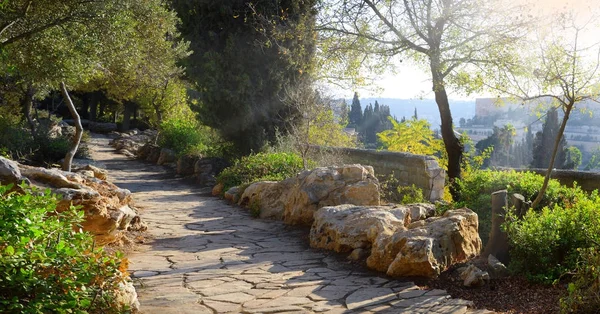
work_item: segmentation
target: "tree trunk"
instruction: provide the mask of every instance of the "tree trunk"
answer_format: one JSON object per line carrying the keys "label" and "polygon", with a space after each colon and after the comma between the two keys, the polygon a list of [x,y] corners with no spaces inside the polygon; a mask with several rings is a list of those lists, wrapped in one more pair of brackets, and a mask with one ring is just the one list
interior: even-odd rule
{"label": "tree trunk", "polygon": [[130,129],[131,117],[132,114],[135,109],[135,105],[130,101],[125,101],[124,106],[123,118],[122,123],[121,131],[127,131]]}
{"label": "tree trunk", "polygon": [[547,189],[548,185],[554,166],[555,161],[559,146],[563,136],[566,125],[570,115],[572,109],[574,105],[574,101],[570,101],[570,102],[566,107],[565,114],[563,119],[555,141],[550,161],[545,175],[543,184],[538,194],[532,204],[531,207],[535,209],[541,201]]}
{"label": "tree trunk", "polygon": [[155,110],[157,122],[157,125],[160,126],[162,122],[163,116],[162,110],[158,104],[154,104],[153,106]]}
{"label": "tree trunk", "polygon": [[71,99],[67,90],[64,82],[61,82],[61,91],[64,98],[66,104],[73,118],[76,130],[76,132],[72,140],[72,144],[64,159],[62,167],[62,171],[71,171],[71,166],[73,158],[75,155],[79,146],[82,136],[83,130],[80,117]]}
{"label": "tree trunk", "polygon": [[461,142],[455,135],[453,128],[453,120],[449,106],[449,102],[448,98],[441,75],[434,65],[432,65],[433,89],[440,114],[441,122],[441,133],[448,158],[447,172],[449,180],[452,197],[456,202],[460,197],[460,192],[458,188],[456,179],[461,178],[461,164],[464,148]]}
{"label": "tree trunk", "polygon": [[32,136],[35,137],[36,135],[36,128],[35,123],[32,117],[31,112],[33,104],[33,99],[35,92],[34,87],[30,84],[29,84],[25,93],[24,97],[21,102],[22,104],[23,113],[27,120],[28,125],[29,125]]}
{"label": "tree trunk", "polygon": [[96,91],[92,92],[89,98],[90,102],[89,103],[89,120],[92,121],[96,121],[97,119],[98,105],[100,101],[101,95],[100,97],[100,92]]}

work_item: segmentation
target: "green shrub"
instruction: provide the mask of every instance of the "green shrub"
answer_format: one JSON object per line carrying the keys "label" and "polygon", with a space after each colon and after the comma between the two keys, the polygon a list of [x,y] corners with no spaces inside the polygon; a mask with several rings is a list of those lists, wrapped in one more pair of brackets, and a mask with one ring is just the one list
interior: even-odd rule
{"label": "green shrub", "polygon": [[83,212],[72,209],[60,213],[56,212],[57,199],[47,191],[42,193],[33,189],[23,195],[9,192],[10,186],[0,186],[0,264],[0,306],[4,313],[59,313],[118,312],[124,309],[118,309],[113,305],[114,293],[126,275],[127,263],[119,254],[115,256],[109,255],[100,248],[95,248],[92,235],[79,231],[78,225],[83,219]]}
{"label": "green shrub", "polygon": [[229,155],[232,146],[228,143],[224,142],[213,129],[199,124],[193,120],[169,119],[162,122],[158,140],[158,145],[162,147],[172,149],[178,155],[200,155],[206,157],[221,157]]}
{"label": "green shrub", "polygon": [[380,183],[380,188],[381,198],[385,201],[390,203],[403,204],[420,203],[429,202],[424,198],[422,189],[419,188],[413,184],[410,186],[402,186],[398,180],[393,174],[388,175],[378,175],[378,179]]}
{"label": "green shrub", "polygon": [[[477,213],[479,218],[479,233],[484,245],[487,243],[491,229],[491,194],[496,191],[506,189],[510,195],[514,193],[518,193],[523,195],[527,201],[533,201],[540,189],[543,183],[544,177],[540,175],[530,172],[481,170],[474,171],[458,182],[461,194],[461,200],[455,204],[455,208],[466,207]],[[581,191],[577,188],[573,189],[561,185],[558,181],[552,179],[549,181],[548,188],[539,206],[563,205],[565,200],[572,198],[577,191]]]}
{"label": "green shrub", "polygon": [[258,181],[278,181],[295,176],[299,172],[303,170],[303,161],[301,157],[296,154],[290,153],[260,153],[243,157],[235,161],[233,165],[223,170],[217,178],[217,182],[224,184],[224,191],[227,191],[229,188]]}
{"label": "green shrub", "polygon": [[544,207],[539,213],[530,209],[522,219],[518,219],[514,213],[509,213],[505,229],[509,238],[511,262],[510,267],[513,271],[524,274],[534,281],[551,282],[567,272],[575,270],[577,263],[580,258],[580,250],[600,242],[600,210],[599,206],[600,198],[596,192],[591,197],[578,189],[572,198],[565,199],[560,206]]}
{"label": "green shrub", "polygon": [[561,313],[597,313],[600,308],[600,252],[598,247],[600,244],[596,244],[596,247],[587,249],[581,249],[581,259],[578,265],[572,282],[568,286],[568,295],[561,299]]}

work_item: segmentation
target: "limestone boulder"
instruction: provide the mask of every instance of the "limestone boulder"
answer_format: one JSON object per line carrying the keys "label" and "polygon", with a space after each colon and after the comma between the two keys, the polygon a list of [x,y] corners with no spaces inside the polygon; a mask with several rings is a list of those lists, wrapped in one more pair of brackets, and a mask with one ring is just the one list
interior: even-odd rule
{"label": "limestone boulder", "polygon": [[378,237],[374,243],[371,254],[367,260],[367,265],[371,268],[385,272],[391,276],[416,276],[435,277],[454,263],[463,262],[479,254],[481,247],[481,241],[478,234],[478,219],[477,214],[467,208],[448,211],[441,217],[433,217],[410,224],[407,230],[399,230],[390,237]]}
{"label": "limestone boulder", "polygon": [[145,160],[155,164],[159,162],[158,161],[160,157],[161,151],[162,149],[159,147],[155,145],[151,145],[149,148],[148,154]]}
{"label": "limestone boulder", "polygon": [[407,208],[395,208],[392,206],[372,206],[340,205],[339,206],[325,207],[318,210],[314,215],[314,222],[311,228],[310,235],[310,243],[312,247],[333,250],[337,252],[349,252],[358,249],[370,249],[374,241],[381,236],[390,236],[398,230],[404,230],[406,226],[410,223],[410,215]]}
{"label": "limestone boulder", "polygon": [[224,194],[224,199],[226,200],[231,204],[237,204],[239,201],[241,196],[240,193],[241,192],[239,187],[235,186],[227,190]]}
{"label": "limestone boulder", "polygon": [[13,161],[6,158],[0,156],[0,183],[5,185],[10,183],[17,184],[22,180],[22,176],[17,163]]}
{"label": "limestone boulder", "polygon": [[435,204],[427,203],[418,203],[416,204],[406,204],[405,206],[409,208],[410,209],[411,221],[415,222],[421,220],[423,220],[427,218],[432,217],[435,215],[436,209]]}
{"label": "limestone boulder", "polygon": [[289,190],[294,183],[294,180],[289,179],[280,182],[268,181],[257,182],[250,185],[244,190],[238,202],[240,206],[252,208],[258,211],[258,216],[261,218],[282,219]]}
{"label": "limestone boulder", "polygon": [[166,148],[162,148],[158,159],[156,163],[159,165],[163,165],[176,162],[177,161],[177,157],[174,151],[170,149]]}
{"label": "limestone boulder", "polygon": [[463,285],[467,287],[480,287],[486,284],[490,279],[488,272],[482,270],[471,264],[465,269],[461,272],[460,276],[463,281]]}
{"label": "limestone boulder", "polygon": [[215,185],[212,190],[211,193],[213,196],[219,196],[223,194],[224,186],[224,184],[223,183],[219,183]]}
{"label": "limestone boulder", "polygon": [[313,221],[313,215],[319,208],[344,204],[375,206],[380,204],[379,184],[372,167],[354,164],[337,167],[323,167],[301,173],[295,177],[295,182],[287,195],[286,203],[283,218],[284,222],[292,225],[297,224],[311,225]]}
{"label": "limestone boulder", "polygon": [[[146,130],[142,132],[136,129],[123,133],[119,133],[110,143],[118,152],[127,154],[135,156],[138,155],[138,151],[148,143],[154,142],[158,133],[154,130]],[[114,134],[113,132],[109,132],[110,134]]]}
{"label": "limestone boulder", "polygon": [[140,305],[135,287],[131,279],[127,277],[127,280],[118,284],[117,290],[115,294],[115,303],[120,307],[129,309],[131,312],[136,313],[140,310]]}
{"label": "limestone boulder", "polygon": [[107,178],[108,172],[105,170],[88,164],[86,165],[78,168],[74,170],[74,172],[87,171],[91,171],[92,175],[91,176],[101,180],[106,180]]}
{"label": "limestone boulder", "polygon": [[[18,174],[32,185],[40,189],[49,189],[53,193],[59,196],[59,201],[57,205],[57,212],[68,210],[71,206],[75,206],[84,212],[84,220],[81,224],[83,229],[95,235],[97,243],[101,245],[113,242],[118,239],[121,232],[128,229],[132,221],[136,218],[140,224],[141,220],[134,209],[130,205],[132,200],[130,191],[122,189],[107,181],[101,179],[98,177],[106,177],[106,171],[89,165],[82,168],[83,173],[71,172],[65,172],[58,169],[48,169],[23,165],[14,162],[6,163],[17,167],[18,172],[13,171],[13,176]],[[3,162],[0,158],[0,166]]]}
{"label": "limestone boulder", "polygon": [[178,175],[187,176],[193,176],[194,174],[194,170],[195,164],[200,158],[199,156],[186,155],[179,157],[177,160],[177,165],[176,172]]}

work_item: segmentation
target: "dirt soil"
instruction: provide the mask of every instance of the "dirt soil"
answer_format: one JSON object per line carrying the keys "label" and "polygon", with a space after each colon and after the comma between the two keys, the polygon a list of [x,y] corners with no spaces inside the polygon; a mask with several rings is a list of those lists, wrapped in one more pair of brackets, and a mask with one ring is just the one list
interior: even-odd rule
{"label": "dirt soil", "polygon": [[[444,289],[454,298],[461,298],[467,300],[473,301],[476,308],[483,308],[500,313],[518,314],[517,313],[535,314],[560,313],[559,299],[567,292],[563,284],[554,286],[531,283],[526,278],[514,276],[509,276],[497,278],[492,277],[489,283],[482,287],[476,288],[464,287],[456,269],[466,265],[464,264],[457,264],[447,271],[441,274],[438,278],[426,280],[427,279],[415,280],[418,285],[428,288]],[[477,260],[473,263],[481,269],[485,270],[492,274],[491,270],[485,262]]]}

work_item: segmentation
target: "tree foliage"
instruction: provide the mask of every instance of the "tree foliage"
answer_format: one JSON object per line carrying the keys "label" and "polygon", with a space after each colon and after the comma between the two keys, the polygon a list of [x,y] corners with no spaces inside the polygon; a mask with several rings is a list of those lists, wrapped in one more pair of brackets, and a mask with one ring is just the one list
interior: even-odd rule
{"label": "tree foliage", "polygon": [[358,74],[360,69],[370,67],[374,64],[389,66],[389,58],[399,55],[408,57],[431,73],[432,88],[441,117],[441,133],[449,160],[448,167],[448,174],[451,180],[460,177],[460,169],[463,147],[453,131],[453,122],[446,90],[447,85],[462,87],[468,92],[481,87],[481,79],[470,65],[482,66],[509,61],[513,52],[511,48],[519,36],[523,24],[521,20],[507,17],[505,12],[514,12],[511,8],[503,7],[502,11],[498,10],[500,2],[471,0],[463,1],[413,1],[331,0],[321,16],[320,27],[324,35],[324,56],[343,64],[335,74]]}
{"label": "tree foliage", "polygon": [[255,2],[244,0],[220,1],[200,0],[195,2],[175,0],[173,4],[182,20],[181,30],[186,39],[190,40],[193,53],[186,64],[188,77],[193,81],[200,102],[196,108],[202,121],[218,129],[225,138],[232,141],[242,153],[260,149],[267,142],[273,141],[277,130],[286,130],[287,117],[298,113],[290,112],[283,100],[284,87],[292,87],[310,78],[315,37],[313,31],[315,1],[290,0],[269,2]]}
{"label": "tree foliage", "polygon": [[562,158],[563,136],[566,125],[572,112],[578,104],[584,101],[596,101],[600,87],[600,42],[586,39],[594,33],[593,25],[600,13],[597,9],[591,9],[588,17],[580,17],[572,11],[562,12],[552,17],[552,25],[540,25],[541,31],[533,45],[527,50],[520,54],[515,66],[502,69],[495,74],[487,72],[481,74],[495,78],[491,86],[497,90],[525,100],[541,99],[550,101],[550,105],[562,111],[563,117],[553,142],[549,145],[544,145],[544,150],[551,151],[550,160],[546,165],[547,169],[545,181],[532,206],[538,206],[547,186],[553,168],[562,166],[556,160]]}
{"label": "tree foliage", "polygon": [[393,125],[393,129],[384,131],[378,134],[380,140],[386,149],[393,151],[405,152],[415,154],[436,156],[440,159],[440,166],[445,168],[447,160],[444,157],[443,142],[439,139],[435,138],[434,133],[430,128],[429,122],[423,119],[419,120],[413,118],[404,122],[398,122],[390,117],[389,120]]}

